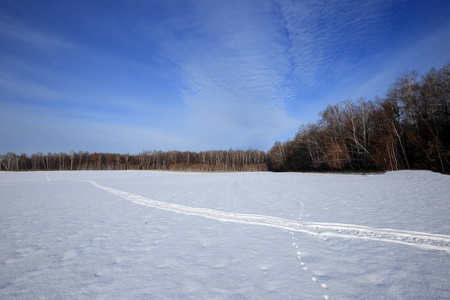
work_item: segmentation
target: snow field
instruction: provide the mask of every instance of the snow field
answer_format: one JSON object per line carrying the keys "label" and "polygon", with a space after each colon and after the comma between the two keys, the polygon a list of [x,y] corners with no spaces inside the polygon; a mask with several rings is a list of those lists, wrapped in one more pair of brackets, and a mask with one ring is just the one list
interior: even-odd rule
{"label": "snow field", "polygon": [[[347,175],[248,173],[210,174],[150,172],[131,172],[62,172],[0,173],[0,239],[0,298],[167,298],[212,299],[233,298],[348,299],[449,298],[449,202],[450,182],[447,176],[426,172],[392,172],[381,175]],[[391,242],[399,237],[402,243]]]}

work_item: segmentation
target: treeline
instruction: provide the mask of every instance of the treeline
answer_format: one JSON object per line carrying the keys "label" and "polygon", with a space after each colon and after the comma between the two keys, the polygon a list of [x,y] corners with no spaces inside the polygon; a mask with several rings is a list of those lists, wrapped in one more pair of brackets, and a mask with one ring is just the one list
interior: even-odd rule
{"label": "treeline", "polygon": [[29,170],[158,170],[210,172],[217,171],[225,172],[230,171],[267,171],[266,152],[255,150],[229,150],[224,151],[185,152],[175,151],[144,151],[138,155],[126,154],[98,153],[92,153],[80,151],[76,152],[71,150],[69,153],[39,153],[29,156],[25,154],[17,155],[14,153],[10,152],[5,155],[0,155],[0,170],[20,171]]}
{"label": "treeline", "polygon": [[318,122],[301,127],[293,139],[285,142],[277,142],[267,153],[256,150],[236,150],[195,152],[165,151],[145,151],[137,155],[123,154],[77,152],[63,153],[39,153],[29,156],[25,154],[17,155],[11,152],[0,156],[0,170],[162,170],[185,171],[310,171],[378,171],[408,169],[426,169],[450,174],[450,63],[439,70],[433,69],[425,75],[419,78],[417,72],[409,72],[398,78],[387,92],[386,97],[372,100],[359,99],[355,102],[350,100],[329,106],[322,112]]}
{"label": "treeline", "polygon": [[285,142],[276,142],[268,153],[268,169],[274,171],[328,171],[424,169],[446,173],[450,173],[450,63],[439,70],[433,69],[425,75],[419,78],[417,72],[409,72],[398,78],[387,92],[386,97],[373,100],[344,101],[335,105],[329,105],[322,113],[317,123],[301,127],[294,138]]}

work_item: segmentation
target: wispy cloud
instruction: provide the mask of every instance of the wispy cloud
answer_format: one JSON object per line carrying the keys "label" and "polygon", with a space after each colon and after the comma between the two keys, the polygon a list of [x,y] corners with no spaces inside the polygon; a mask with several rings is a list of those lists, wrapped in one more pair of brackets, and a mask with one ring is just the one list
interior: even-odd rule
{"label": "wispy cloud", "polygon": [[16,99],[18,97],[24,99],[24,98],[29,99],[33,101],[56,101],[61,99],[61,94],[57,91],[52,88],[31,80],[16,77],[15,75],[5,72],[0,71],[0,89],[4,96],[8,94],[13,94]]}
{"label": "wispy cloud", "polygon": [[[268,148],[274,137],[293,124],[285,110],[285,100],[291,95],[287,80],[291,71],[291,65],[287,56],[286,39],[283,32],[283,28],[278,18],[273,12],[273,5],[268,2],[260,2],[252,4],[248,2],[219,2],[205,1],[197,3],[194,15],[183,16],[165,23],[162,28],[167,34],[163,50],[166,56],[178,65],[181,73],[183,97],[189,111],[189,121],[193,131],[197,131],[201,128],[206,137],[215,139],[214,143],[219,143],[224,137],[233,139],[236,145]],[[183,36],[186,23],[193,24],[188,36]]]}
{"label": "wispy cloud", "polygon": [[17,20],[7,15],[2,13],[0,16],[0,35],[9,38],[31,45],[42,50],[54,50],[69,49],[73,46],[70,43],[60,36],[55,33],[51,34],[47,32],[45,33],[42,31],[34,29],[24,23]]}
{"label": "wispy cloud", "polygon": [[181,14],[161,24],[162,51],[166,57],[177,64],[181,73],[184,100],[191,112],[191,123],[208,131],[215,132],[218,140],[224,135],[233,135],[247,140],[261,137],[254,144],[267,149],[267,141],[272,141],[289,127],[296,128],[299,124],[287,110],[291,101],[297,101],[303,90],[317,89],[341,76],[351,68],[350,60],[354,62],[361,53],[377,43],[379,39],[389,28],[389,23],[382,20],[389,16],[389,1],[362,1],[358,3],[342,1],[275,1],[246,2],[200,1],[187,15]]}
{"label": "wispy cloud", "polygon": [[[305,111],[310,111],[309,115],[302,115],[301,119],[305,122],[315,122],[320,111],[324,109],[326,105],[349,99],[355,99],[362,97],[369,99],[373,99],[377,96],[383,97],[389,86],[395,79],[406,71],[417,70],[423,75],[433,67],[439,67],[449,62],[450,45],[447,41],[450,37],[450,21],[431,30],[427,28],[412,28],[403,33],[413,35],[413,39],[407,43],[397,34],[393,34],[396,38],[392,40],[393,32],[400,31],[398,22],[393,28],[396,19],[402,19],[401,14],[406,14],[409,9],[420,11],[421,7],[416,3],[411,3],[400,11],[393,12],[388,9],[394,4],[388,1],[380,1],[376,2],[369,2],[361,8],[357,5],[349,10],[345,10],[347,15],[355,15],[356,22],[341,16],[341,10],[334,7],[333,11],[335,11],[333,20],[345,27],[347,23],[354,24],[364,23],[353,28],[345,35],[346,29],[338,27],[329,27],[327,35],[337,35],[339,39],[322,40],[319,38],[311,43],[324,50],[328,59],[311,65],[311,76],[317,78],[317,82],[308,87],[300,84],[307,91],[317,86],[326,91],[314,94],[314,101],[305,102]],[[389,35],[389,39],[385,38],[384,34]],[[296,71],[302,74],[302,69]],[[310,100],[309,94],[305,100]],[[359,56],[358,51],[364,54]],[[336,6],[330,3],[330,7]],[[298,78],[303,77],[299,73]],[[300,89],[299,94],[303,94]]]}
{"label": "wispy cloud", "polygon": [[377,96],[384,97],[390,84],[392,84],[396,78],[400,76],[405,72],[416,70],[423,75],[428,72],[431,68],[439,68],[450,62],[450,30],[450,21],[439,27],[435,32],[429,33],[425,36],[417,35],[417,42],[401,49],[394,54],[387,60],[383,62],[379,62],[374,72],[360,85],[352,91],[345,91],[353,97],[365,95],[368,97],[373,97]]}
{"label": "wispy cloud", "polygon": [[[128,137],[135,151],[151,148],[192,150],[251,147],[268,150],[275,140],[292,137],[300,123],[316,120],[318,112],[327,104],[353,97],[352,92],[372,90],[398,69],[425,55],[447,57],[448,48],[439,39],[447,39],[448,34],[428,37],[430,30],[423,30],[424,36],[420,41],[402,40],[395,25],[403,25],[403,33],[410,29],[396,17],[411,8],[410,1],[383,0],[367,1],[311,1],[282,0],[236,1],[195,0],[191,1],[151,1],[130,6],[123,4],[107,5],[112,14],[91,16],[87,14],[81,27],[78,16],[87,10],[75,4],[70,10],[66,4],[51,3],[53,18],[48,19],[19,5],[0,13],[0,88],[2,105],[29,107],[29,116],[36,114],[40,117],[29,118],[18,112],[9,122],[11,128],[17,123],[14,119],[52,122],[44,132],[52,132],[64,125],[82,145],[83,136],[77,129],[90,131],[84,135],[93,145],[95,137],[109,145]],[[422,11],[416,7],[406,21],[416,20]],[[105,10],[105,4],[96,3],[90,9]],[[390,47],[385,46],[394,39],[401,41]],[[399,51],[401,42],[410,52]],[[67,13],[67,19],[60,17],[59,12]],[[437,51],[426,50],[435,44]],[[427,67],[435,65],[436,60],[431,60]],[[51,4],[42,4],[41,11]]]}
{"label": "wispy cloud", "polygon": [[389,28],[389,23],[383,21],[389,14],[390,1],[335,1],[293,1],[277,0],[280,13],[285,22],[286,30],[290,44],[289,54],[293,67],[293,79],[298,87],[308,89],[320,87],[331,78],[341,76],[344,71],[348,71],[348,60],[356,60],[358,56],[362,54],[357,51],[362,50],[366,51],[371,45],[376,45],[379,39]]}

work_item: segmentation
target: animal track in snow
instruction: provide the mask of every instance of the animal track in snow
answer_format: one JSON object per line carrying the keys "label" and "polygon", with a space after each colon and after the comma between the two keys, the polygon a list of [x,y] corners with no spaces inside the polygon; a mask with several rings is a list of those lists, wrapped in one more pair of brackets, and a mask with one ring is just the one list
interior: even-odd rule
{"label": "animal track in snow", "polygon": [[[305,266],[305,264],[302,260],[301,252],[299,251],[298,250],[297,240],[294,236],[294,232],[290,231],[291,236],[292,234],[292,239],[294,240],[293,245],[296,255],[300,262],[301,267],[302,265],[302,270],[304,270],[306,272],[311,272],[311,274],[315,274],[313,272],[309,271],[309,268]],[[323,283],[321,283],[319,282],[317,277],[313,275],[312,278],[311,276],[312,281],[319,283],[321,288],[326,289],[326,285]],[[328,297],[327,295],[323,295],[325,299],[329,299],[326,297]]]}
{"label": "animal track in snow", "polygon": [[[305,266],[305,262],[302,261],[302,258],[300,250],[299,252],[298,249],[297,239],[294,235],[294,231],[290,231],[290,233],[292,237],[293,242],[293,246],[296,252],[297,257],[299,260],[303,270],[306,272],[310,271],[309,270],[309,268]],[[323,283],[318,282],[318,280],[316,276],[313,276],[311,277],[312,281],[317,282],[319,283],[321,288],[326,289],[326,285]],[[302,219],[301,221],[303,214],[304,206],[303,202],[300,201],[299,203],[301,204],[301,210],[299,216],[299,220],[301,223]],[[322,296],[326,299],[329,299],[328,295],[324,295]],[[313,272],[310,273],[314,274]]]}

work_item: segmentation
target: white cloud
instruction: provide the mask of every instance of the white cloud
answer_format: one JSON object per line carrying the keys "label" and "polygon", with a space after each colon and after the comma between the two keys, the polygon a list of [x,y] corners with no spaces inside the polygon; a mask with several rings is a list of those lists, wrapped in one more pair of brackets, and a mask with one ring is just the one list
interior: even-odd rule
{"label": "white cloud", "polygon": [[389,13],[390,1],[363,1],[359,2],[337,1],[299,1],[279,0],[280,13],[285,21],[285,25],[290,44],[289,56],[292,61],[295,83],[299,88],[312,89],[322,86],[327,79],[339,77],[348,69],[348,60],[353,60],[356,53],[359,49],[364,49],[377,42],[388,29],[388,22],[381,22]]}
{"label": "white cloud", "polygon": [[365,64],[364,68],[357,69],[353,72],[349,72],[342,77],[338,85],[332,88],[328,94],[319,101],[316,101],[316,105],[322,109],[328,104],[339,102],[350,98],[354,100],[360,97],[368,99],[373,99],[378,96],[383,97],[392,83],[405,72],[415,70],[423,75],[430,71],[431,68],[440,68],[445,64],[450,63],[450,44],[446,41],[450,40],[450,22],[438,27],[432,32],[427,31],[415,36],[416,42],[412,44],[403,45],[402,48],[396,45],[391,47],[387,46],[383,49],[383,52],[371,57],[367,57],[366,60],[372,62]]}
{"label": "white cloud", "polygon": [[[319,1],[290,1],[279,0],[251,2],[201,1],[186,15],[181,14],[162,24],[158,29],[161,42],[161,52],[169,59],[177,64],[180,70],[183,96],[188,109],[187,121],[199,137],[203,136],[216,143],[220,142],[223,136],[228,136],[232,144],[246,145],[268,148],[276,138],[300,124],[288,110],[291,101],[307,101],[298,97],[303,91],[317,89],[347,73],[358,50],[376,43],[389,28],[388,22],[379,22],[389,15],[390,1],[362,1],[358,3],[342,1],[323,2]],[[217,135],[217,141],[210,136]]]}
{"label": "white cloud", "polygon": [[[206,1],[197,3],[194,15],[184,16],[166,22],[162,28],[164,39],[162,52],[179,66],[181,74],[183,97],[188,109],[188,122],[196,136],[201,139],[207,138],[210,142],[209,147],[213,147],[226,137],[228,143],[237,147],[253,147],[266,148],[270,147],[274,138],[294,124],[285,109],[285,101],[291,94],[288,78],[291,72],[291,65],[286,53],[286,38],[278,16],[273,13],[273,6],[268,2],[260,2],[252,4],[248,2],[239,2],[235,3]],[[191,24],[188,35],[184,35],[185,24]]]}
{"label": "white cloud", "polygon": [[[0,38],[5,42],[12,42],[21,51],[17,54],[8,47],[0,51],[0,89],[4,94],[3,102],[13,103],[25,97],[34,109],[43,103],[41,109],[52,121],[43,131],[55,136],[64,135],[49,125],[62,127],[83,146],[83,139],[97,146],[125,147],[191,150],[252,147],[267,150],[275,140],[291,137],[304,118],[308,114],[308,121],[315,121],[317,114],[326,104],[352,97],[352,91],[362,91],[356,96],[365,96],[364,91],[369,91],[401,67],[413,60],[420,60],[427,51],[427,46],[437,45],[433,55],[443,57],[446,48],[439,44],[440,34],[423,40],[410,50],[391,54],[381,53],[379,61],[389,61],[376,67],[367,64],[374,56],[370,49],[379,49],[384,42],[382,35],[391,32],[389,27],[392,19],[391,1],[295,1],[291,0],[255,1],[206,1],[168,2],[160,5],[168,7],[158,18],[137,17],[129,24],[133,31],[130,38],[126,28],[117,36],[115,30],[118,26],[102,27],[111,38],[112,47],[73,36],[68,32],[51,31],[42,27],[34,28],[0,14]],[[85,136],[76,130],[85,126],[92,128]],[[128,145],[116,141],[129,140]],[[16,118],[26,120],[22,115],[17,114]],[[39,122],[38,117],[29,119]]]}

